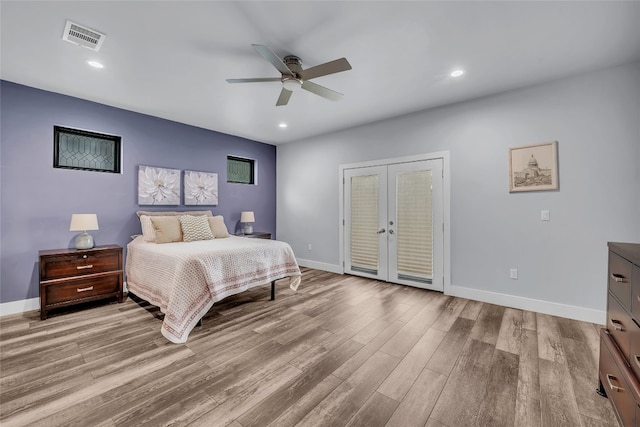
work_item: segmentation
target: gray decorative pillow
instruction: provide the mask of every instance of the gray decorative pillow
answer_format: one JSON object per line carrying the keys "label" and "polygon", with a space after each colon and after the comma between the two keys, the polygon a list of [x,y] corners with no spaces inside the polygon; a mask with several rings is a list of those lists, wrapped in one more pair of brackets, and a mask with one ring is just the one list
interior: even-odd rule
{"label": "gray decorative pillow", "polygon": [[182,215],[180,219],[183,235],[183,241],[188,242],[193,241],[213,239],[213,234],[211,230],[207,216],[200,216]]}

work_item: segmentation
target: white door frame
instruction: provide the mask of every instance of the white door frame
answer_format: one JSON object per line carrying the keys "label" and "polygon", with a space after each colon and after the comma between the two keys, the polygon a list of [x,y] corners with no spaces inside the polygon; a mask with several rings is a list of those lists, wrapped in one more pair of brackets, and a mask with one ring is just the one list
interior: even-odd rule
{"label": "white door frame", "polygon": [[344,170],[348,169],[377,166],[426,160],[442,159],[443,163],[443,219],[444,223],[443,260],[443,292],[446,296],[451,294],[451,289],[450,238],[450,172],[449,151],[438,152],[404,157],[383,159],[358,163],[344,164],[339,165],[339,262],[340,274],[344,274],[345,268],[345,259],[344,248],[345,240],[344,187]]}

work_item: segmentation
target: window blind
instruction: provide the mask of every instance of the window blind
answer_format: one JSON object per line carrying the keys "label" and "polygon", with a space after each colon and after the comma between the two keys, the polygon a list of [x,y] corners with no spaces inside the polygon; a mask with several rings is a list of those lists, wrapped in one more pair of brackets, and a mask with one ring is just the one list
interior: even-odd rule
{"label": "window blind", "polygon": [[378,237],[377,233],[379,220],[378,215],[378,190],[379,182],[377,174],[369,176],[356,176],[351,178],[351,234],[350,238],[351,248],[351,269],[358,270],[377,274],[378,266]]}
{"label": "window blind", "polygon": [[397,269],[399,275],[421,279],[431,279],[433,274],[432,231],[431,171],[424,170],[398,174],[396,182],[397,187],[397,221],[396,225],[397,245]]}

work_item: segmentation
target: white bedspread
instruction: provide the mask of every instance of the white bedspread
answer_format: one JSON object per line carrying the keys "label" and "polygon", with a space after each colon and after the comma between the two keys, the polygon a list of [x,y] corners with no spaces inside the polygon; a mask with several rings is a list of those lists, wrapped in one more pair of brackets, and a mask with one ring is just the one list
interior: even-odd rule
{"label": "white bedspread", "polygon": [[158,307],[165,314],[161,332],[170,342],[185,343],[190,332],[214,303],[228,296],[242,292],[253,287],[270,283],[274,280],[289,276],[290,288],[296,291],[301,279],[301,273],[291,248],[286,242],[232,236],[227,238],[189,242],[159,244],[146,242],[139,236],[127,245],[127,254],[125,266],[128,290]]}

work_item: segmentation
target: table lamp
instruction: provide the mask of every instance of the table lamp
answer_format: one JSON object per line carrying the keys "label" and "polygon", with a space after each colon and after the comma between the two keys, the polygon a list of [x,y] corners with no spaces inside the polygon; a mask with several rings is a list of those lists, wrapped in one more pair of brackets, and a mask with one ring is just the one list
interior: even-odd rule
{"label": "table lamp", "polygon": [[76,237],[75,242],[76,249],[89,249],[94,247],[94,241],[92,236],[86,232],[89,230],[99,230],[98,223],[97,214],[72,214],[72,215],[69,231],[81,231],[83,232]]}
{"label": "table lamp", "polygon": [[253,232],[252,223],[255,222],[255,218],[254,213],[253,211],[244,211],[242,212],[241,213],[241,217],[240,221],[245,224],[244,225],[244,234],[252,234]]}

